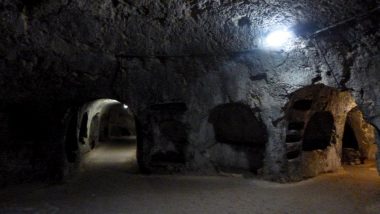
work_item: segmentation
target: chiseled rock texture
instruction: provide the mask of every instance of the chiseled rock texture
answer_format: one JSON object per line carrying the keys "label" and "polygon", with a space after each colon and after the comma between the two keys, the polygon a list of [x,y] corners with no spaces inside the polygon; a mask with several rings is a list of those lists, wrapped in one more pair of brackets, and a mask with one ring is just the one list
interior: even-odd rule
{"label": "chiseled rock texture", "polygon": [[[262,136],[265,143],[265,158],[261,169],[254,168],[268,179],[283,180],[289,177],[285,147],[286,124],[284,107],[294,91],[306,86],[319,83],[350,91],[369,122],[380,129],[380,74],[379,10],[372,10],[380,5],[378,0],[293,1],[287,0],[140,0],[1,0],[0,5],[0,152],[0,175],[4,177],[31,172],[48,171],[50,177],[59,177],[60,160],[65,129],[63,121],[66,112],[98,98],[112,98],[128,104],[136,115],[140,126],[139,137],[142,144],[138,147],[140,164],[145,170],[154,170],[154,159],[176,162],[170,169],[176,171],[186,169],[201,172],[219,171],[225,161],[218,155],[220,150],[243,169],[250,169],[252,165],[247,159],[248,155],[228,143],[215,146],[216,142],[213,124],[209,121],[210,112],[218,106],[228,104],[241,105],[251,109],[255,121],[266,130]],[[271,31],[284,25],[294,30],[296,38],[291,46],[283,50],[268,50],[263,47],[263,38]],[[362,14],[368,14],[317,34],[313,32]],[[251,142],[233,142],[251,148],[258,146]],[[164,156],[170,153],[173,159],[166,160]]]}
{"label": "chiseled rock texture", "polygon": [[[334,88],[328,87],[321,84],[311,85],[298,90],[293,93],[290,101],[287,106],[286,117],[288,122],[287,127],[286,143],[288,164],[288,171],[292,180],[299,180],[305,177],[313,177],[321,173],[337,171],[341,166],[341,159],[343,139],[346,131],[345,125],[348,112],[356,106],[352,96],[348,91],[340,91]],[[296,154],[302,153],[301,156]]]}

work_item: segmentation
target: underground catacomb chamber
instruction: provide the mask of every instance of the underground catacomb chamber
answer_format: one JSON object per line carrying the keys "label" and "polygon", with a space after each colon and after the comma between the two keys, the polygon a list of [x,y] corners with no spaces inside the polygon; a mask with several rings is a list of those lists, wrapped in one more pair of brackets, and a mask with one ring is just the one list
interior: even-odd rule
{"label": "underground catacomb chamber", "polygon": [[216,144],[215,148],[215,162],[223,169],[227,171],[237,169],[247,169],[254,172],[263,167],[263,161],[266,143],[267,141],[267,131],[265,126],[261,120],[256,116],[254,111],[247,105],[240,103],[231,103],[220,105],[210,111],[209,121],[213,126]]}
{"label": "underground catacomb chamber", "polygon": [[337,171],[343,163],[353,165],[363,163],[365,159],[374,160],[375,154],[377,150],[375,143],[374,128],[364,120],[363,116],[350,92],[328,87],[320,84],[302,88],[293,93],[290,101],[287,107],[287,127],[285,140],[286,148],[286,157],[288,161],[289,174],[296,179],[301,179],[304,177],[313,177],[321,173]]}
{"label": "underground catacomb chamber", "polygon": [[135,116],[128,106],[115,100],[107,99],[99,99],[85,104],[77,109],[72,108],[69,114],[67,125],[65,143],[66,157],[68,162],[74,164],[78,165],[78,161],[84,168],[93,169],[105,167],[122,169],[129,172],[137,172],[137,168],[136,147],[137,149]]}
{"label": "underground catacomb chamber", "polygon": [[[286,135],[286,144],[289,173],[292,178],[299,180],[305,177],[313,177],[325,172],[337,170],[340,164],[340,158],[338,154],[339,140],[337,137],[337,127],[341,123],[335,119],[345,116],[341,110],[337,111],[336,109],[343,108],[353,101],[349,99],[351,94],[346,93],[342,93],[337,89],[320,84],[302,88],[293,93],[287,112],[288,123]],[[349,101],[345,104],[343,101]]]}

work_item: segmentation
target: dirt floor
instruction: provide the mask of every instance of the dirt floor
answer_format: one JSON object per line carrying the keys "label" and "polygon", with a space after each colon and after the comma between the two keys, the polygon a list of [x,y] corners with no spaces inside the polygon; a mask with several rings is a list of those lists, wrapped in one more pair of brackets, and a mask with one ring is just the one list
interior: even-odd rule
{"label": "dirt floor", "polygon": [[9,187],[0,191],[0,213],[166,213],[308,213],[380,213],[380,178],[377,174],[374,163],[368,163],[364,165],[346,167],[339,172],[324,175],[298,183],[282,184],[253,179],[248,179],[237,177],[152,175],[146,176],[136,174],[135,148],[132,144],[118,144],[101,146],[87,156],[80,176],[74,180],[62,185],[31,184]]}

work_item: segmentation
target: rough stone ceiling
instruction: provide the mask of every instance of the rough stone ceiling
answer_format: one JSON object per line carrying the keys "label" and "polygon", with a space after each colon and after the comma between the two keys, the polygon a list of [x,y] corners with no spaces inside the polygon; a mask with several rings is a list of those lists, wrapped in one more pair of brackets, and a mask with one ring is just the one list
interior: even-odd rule
{"label": "rough stone ceiling", "polygon": [[[62,96],[61,88],[74,89],[64,91],[64,96],[75,97],[78,90],[90,97],[111,97],[107,91],[116,91],[111,84],[118,78],[115,73],[120,69],[119,57],[170,56],[175,57],[180,56],[225,55],[253,50],[258,47],[263,36],[274,28],[283,25],[287,27],[304,26],[310,31],[321,29],[358,14],[362,14],[379,5],[379,1],[347,1],[343,0],[327,1],[304,0],[300,1],[281,0],[273,1],[266,0],[224,1],[199,0],[195,1],[182,0],[140,1],[115,0],[111,1],[99,0],[46,0],[22,1],[4,0],[0,5],[0,12],[2,19],[0,23],[0,35],[3,40],[0,44],[0,67],[3,71],[0,81],[4,94],[10,94],[21,99],[31,98],[35,92],[39,98],[42,92],[58,97]],[[273,53],[272,57],[274,62],[272,67],[276,68],[282,65],[283,70],[297,72],[292,64],[303,61],[304,69],[318,69],[312,58],[318,58],[318,51],[313,48],[296,50],[290,57],[280,53]],[[358,35],[377,22],[368,20],[352,29],[348,29],[343,35],[348,42],[355,43]],[[308,73],[302,72],[299,76],[286,73],[285,82],[305,83]],[[367,47],[369,52],[377,52],[373,49],[376,33],[359,41]],[[342,61],[342,59],[336,59],[326,51],[330,61]],[[263,59],[248,59],[257,68],[256,60],[263,61]],[[333,66],[334,71],[342,68]],[[346,51],[347,47],[342,47],[341,51]],[[93,88],[106,89],[97,91]],[[327,45],[323,48],[331,48]]]}
{"label": "rough stone ceiling", "polygon": [[341,0],[329,1],[318,1],[304,0],[300,1],[276,0],[213,1],[209,0],[151,1],[146,0],[142,1],[119,0],[107,1],[73,0],[47,1],[32,1],[23,10],[20,1],[16,4],[8,0],[4,8],[13,7],[13,14],[8,13],[10,24],[18,23],[14,30],[19,35],[26,32],[30,35],[25,39],[41,49],[50,44],[55,52],[69,51],[73,45],[82,49],[100,49],[107,52],[118,53],[129,55],[175,55],[231,52],[250,50],[258,46],[262,35],[279,26],[293,27],[299,25],[306,25],[313,29],[320,29],[356,15],[364,13],[377,6],[379,1],[345,1]]}
{"label": "rough stone ceiling", "polygon": [[0,2],[0,84],[0,110],[15,106],[38,119],[45,118],[49,123],[58,124],[63,113],[69,109],[99,98],[117,99],[137,112],[137,118],[141,121],[151,121],[146,118],[150,107],[159,104],[181,103],[187,110],[177,119],[191,130],[189,139],[197,152],[202,153],[202,148],[213,141],[211,126],[207,121],[211,108],[228,103],[241,103],[255,111],[255,116],[260,116],[268,131],[268,139],[266,159],[267,174],[280,175],[285,164],[282,130],[285,126],[283,108],[291,96],[292,92],[310,85],[323,84],[333,88],[349,89],[364,113],[376,126],[380,128],[379,79],[379,59],[380,45],[379,10],[366,18],[340,26],[320,35],[318,42],[299,36],[295,48],[290,51],[268,51],[260,49],[260,40],[269,32],[281,26],[304,30],[305,35],[377,8],[380,1],[348,1],[344,0],[326,1],[303,0],[299,1],[284,0],[278,1],[219,1],[205,0],[201,1],[169,0],[151,1],[113,0],[36,0],[32,1],[4,0]]}

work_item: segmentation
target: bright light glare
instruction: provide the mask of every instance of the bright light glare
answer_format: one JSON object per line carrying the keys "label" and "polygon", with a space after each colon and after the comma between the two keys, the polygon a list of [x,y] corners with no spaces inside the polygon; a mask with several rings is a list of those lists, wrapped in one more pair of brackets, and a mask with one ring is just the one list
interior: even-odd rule
{"label": "bright light glare", "polygon": [[129,108],[128,107],[128,106],[124,104],[123,107],[125,109]]}
{"label": "bright light glare", "polygon": [[265,42],[265,46],[272,48],[279,48],[283,47],[294,37],[293,33],[287,30],[278,30],[271,33],[266,37]]}

